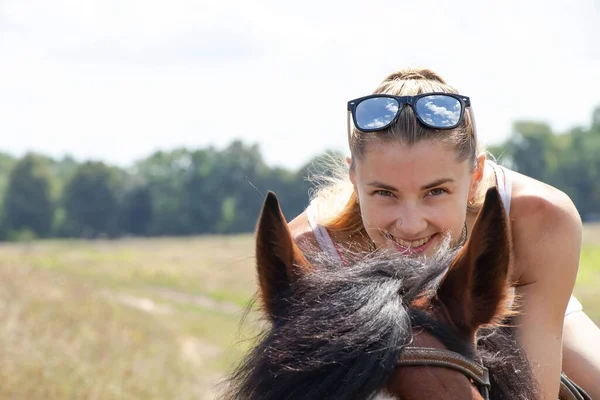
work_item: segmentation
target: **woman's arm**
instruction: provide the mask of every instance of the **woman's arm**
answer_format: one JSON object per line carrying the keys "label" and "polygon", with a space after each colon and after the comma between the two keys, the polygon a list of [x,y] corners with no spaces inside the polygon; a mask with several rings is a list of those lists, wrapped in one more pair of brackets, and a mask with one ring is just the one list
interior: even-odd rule
{"label": "woman's arm", "polygon": [[581,250],[582,224],[578,213],[568,196],[557,190],[552,190],[541,197],[539,193],[530,196],[522,195],[514,199],[514,206],[511,218],[513,227],[514,263],[515,271],[520,272],[517,293],[520,297],[520,314],[517,319],[517,337],[527,355],[540,388],[540,399],[558,399],[561,365],[561,354],[564,314],[575,283]]}
{"label": "woman's arm", "polygon": [[563,335],[563,370],[570,378],[590,395],[592,399],[600,399],[600,330],[588,316],[581,310],[565,316]]}

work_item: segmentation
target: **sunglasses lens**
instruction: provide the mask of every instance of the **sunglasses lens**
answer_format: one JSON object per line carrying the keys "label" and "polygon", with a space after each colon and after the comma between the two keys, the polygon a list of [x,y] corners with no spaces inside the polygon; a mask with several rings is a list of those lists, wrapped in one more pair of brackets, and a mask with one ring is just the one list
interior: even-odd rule
{"label": "sunglasses lens", "polygon": [[358,129],[364,131],[375,130],[384,128],[394,120],[399,108],[399,104],[396,99],[385,97],[376,97],[364,100],[356,106],[355,114],[356,124]]}
{"label": "sunglasses lens", "polygon": [[462,104],[455,98],[450,96],[440,95],[431,95],[420,98],[416,103],[415,111],[423,122],[431,127],[438,128],[448,128],[455,127],[459,122],[462,112]]}

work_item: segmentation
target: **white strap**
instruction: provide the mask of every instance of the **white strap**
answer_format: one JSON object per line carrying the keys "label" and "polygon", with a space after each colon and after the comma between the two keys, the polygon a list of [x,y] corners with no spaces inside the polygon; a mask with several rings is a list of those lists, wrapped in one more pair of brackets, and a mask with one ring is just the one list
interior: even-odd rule
{"label": "white strap", "polygon": [[582,311],[583,307],[581,303],[572,295],[569,300],[565,314],[565,316],[578,311]]}
{"label": "white strap", "polygon": [[310,226],[320,247],[324,251],[330,256],[336,259],[342,261],[329,234],[325,228],[321,225],[317,223],[312,208],[313,210],[312,203],[310,203],[306,210],[307,219]]}
{"label": "white strap", "polygon": [[507,215],[511,214],[510,213],[511,198],[512,184],[510,180],[506,175],[506,172],[502,166],[498,165],[494,162],[488,161],[488,163],[492,168],[496,177],[498,190],[502,199],[504,207],[506,211]]}

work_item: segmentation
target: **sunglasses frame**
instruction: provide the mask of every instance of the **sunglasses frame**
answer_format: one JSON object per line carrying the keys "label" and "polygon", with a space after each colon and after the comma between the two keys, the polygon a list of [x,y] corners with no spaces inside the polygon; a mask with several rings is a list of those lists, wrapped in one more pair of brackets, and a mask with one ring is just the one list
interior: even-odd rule
{"label": "sunglasses frame", "polygon": [[[420,123],[424,126],[431,129],[447,130],[456,128],[462,122],[466,108],[471,106],[469,97],[453,93],[439,92],[422,93],[415,96],[398,96],[386,94],[373,94],[348,101],[347,107],[348,117],[352,116],[352,120],[356,129],[362,132],[374,132],[383,130],[395,123],[403,108],[407,105],[411,106],[414,114]],[[445,127],[441,127],[433,126],[425,122],[420,116],[415,107],[417,101],[424,97],[430,96],[445,96],[455,98],[461,105],[461,112],[457,123],[453,125]],[[356,120],[356,109],[360,103],[371,98],[391,98],[395,100],[399,103],[398,111],[392,120],[387,124],[383,126],[370,129],[360,129]],[[350,118],[348,118],[348,139],[350,143],[352,135],[350,127]]]}

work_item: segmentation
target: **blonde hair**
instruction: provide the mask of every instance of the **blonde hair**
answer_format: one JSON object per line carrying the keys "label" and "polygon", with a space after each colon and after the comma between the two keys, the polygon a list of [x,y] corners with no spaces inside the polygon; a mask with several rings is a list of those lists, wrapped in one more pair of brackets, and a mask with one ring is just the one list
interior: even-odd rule
{"label": "blonde hair", "polygon": [[[353,129],[349,145],[352,158],[351,166],[340,158],[329,158],[328,165],[329,176],[321,176],[316,179],[319,184],[314,190],[311,196],[313,205],[317,208],[317,219],[325,228],[334,232],[342,232],[350,234],[365,233],[358,198],[348,176],[349,168],[354,168],[355,160],[363,157],[368,144],[375,141],[383,142],[395,140],[407,145],[411,145],[423,140],[433,140],[449,144],[456,149],[458,161],[469,160],[471,170],[477,169],[477,156],[484,150],[477,138],[475,125],[471,112],[467,110],[459,126],[451,130],[437,130],[424,127],[417,120],[411,107],[404,107],[395,123],[387,129],[371,133],[365,133]],[[422,68],[412,68],[395,72],[386,77],[372,94],[388,94],[400,96],[411,96],[432,92],[459,93],[456,89],[449,85],[433,70]],[[480,208],[484,191],[480,188],[473,204],[469,204],[469,209],[474,211]]]}

